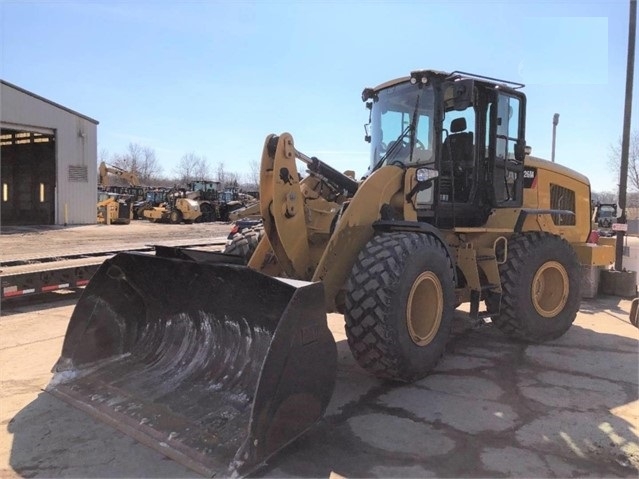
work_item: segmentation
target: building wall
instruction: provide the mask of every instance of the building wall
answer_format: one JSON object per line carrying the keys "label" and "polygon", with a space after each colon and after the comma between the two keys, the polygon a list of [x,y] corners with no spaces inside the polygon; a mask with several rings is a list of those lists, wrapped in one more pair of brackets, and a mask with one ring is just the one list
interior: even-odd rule
{"label": "building wall", "polygon": [[72,111],[5,82],[0,82],[0,123],[3,128],[48,133],[50,129],[56,134],[56,165],[55,224],[96,224],[97,180],[97,121]]}

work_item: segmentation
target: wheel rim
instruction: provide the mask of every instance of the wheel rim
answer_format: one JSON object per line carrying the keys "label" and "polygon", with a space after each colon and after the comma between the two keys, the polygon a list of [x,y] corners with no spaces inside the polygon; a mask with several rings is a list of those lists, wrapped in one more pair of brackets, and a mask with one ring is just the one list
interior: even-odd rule
{"label": "wheel rim", "polygon": [[443,290],[438,277],[433,272],[429,271],[423,273],[417,277],[411,288],[408,299],[406,315],[407,319],[407,325],[411,339],[417,346],[426,346],[433,340],[439,329],[441,322],[443,310]]}
{"label": "wheel rim", "polygon": [[557,316],[565,307],[569,293],[569,281],[567,271],[561,263],[554,261],[550,261],[545,263],[539,268],[534,277],[532,283],[532,302],[534,307],[538,314],[544,317],[549,318]]}

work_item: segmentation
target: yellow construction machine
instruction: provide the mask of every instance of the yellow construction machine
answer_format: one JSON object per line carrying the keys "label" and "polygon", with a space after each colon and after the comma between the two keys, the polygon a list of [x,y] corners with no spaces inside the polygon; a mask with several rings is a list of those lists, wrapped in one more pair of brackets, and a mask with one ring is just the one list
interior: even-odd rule
{"label": "yellow construction machine", "polygon": [[[456,307],[467,302],[470,317],[484,323],[490,321],[508,337],[534,343],[556,339],[571,327],[580,305],[581,265],[609,265],[614,259],[613,247],[586,244],[591,230],[589,179],[559,164],[532,157],[525,141],[526,98],[519,84],[466,73],[421,70],[362,92],[370,117],[365,140],[371,144],[371,165],[360,182],[297,150],[290,133],[267,136],[261,158],[260,209],[265,233],[245,267],[242,257],[183,249],[157,248],[155,256],[124,252],[106,261],[87,286],[72,315],[50,391],[203,473],[248,474],[320,419],[331,397],[336,369],[336,346],[326,324],[326,312],[343,312],[349,347],[360,366],[379,378],[403,382],[421,379],[433,369],[446,349]],[[297,164],[305,164],[306,174],[301,180]]]}
{"label": "yellow construction machine", "polygon": [[107,165],[103,160],[98,167],[98,184],[97,221],[100,224],[129,224],[134,217],[132,204],[133,202],[131,195],[124,195],[111,191],[109,175],[115,176],[127,182],[132,187],[139,187],[140,183],[136,174],[125,170],[115,166]]}
{"label": "yellow construction machine", "polygon": [[140,182],[137,175],[134,173],[112,165],[108,165],[103,161],[99,164],[98,171],[99,176],[98,185],[104,188],[108,187],[110,185],[109,174],[118,177],[125,181],[131,186],[140,186]]}
{"label": "yellow construction machine", "polygon": [[190,224],[199,219],[203,215],[198,201],[188,197],[188,193],[185,189],[175,188],[166,193],[166,202],[162,203],[158,206],[148,207],[142,210],[142,217],[153,222],[167,222],[177,224],[182,222]]}
{"label": "yellow construction machine", "polygon": [[97,203],[97,224],[129,224],[133,217],[132,198],[128,195],[99,191]]}

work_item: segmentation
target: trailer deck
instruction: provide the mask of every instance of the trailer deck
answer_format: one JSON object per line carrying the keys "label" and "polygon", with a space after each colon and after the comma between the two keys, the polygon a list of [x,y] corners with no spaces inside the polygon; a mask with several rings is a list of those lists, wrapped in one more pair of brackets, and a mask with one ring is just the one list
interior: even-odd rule
{"label": "trailer deck", "polygon": [[120,252],[133,251],[152,254],[156,245],[214,250],[222,250],[231,225],[223,224],[172,225],[153,224],[141,221],[121,226],[88,225],[79,227],[61,228],[44,227],[40,228],[4,228],[0,237],[0,300],[4,301],[16,297],[46,293],[57,290],[78,288],[87,284],[91,277],[104,261]]}

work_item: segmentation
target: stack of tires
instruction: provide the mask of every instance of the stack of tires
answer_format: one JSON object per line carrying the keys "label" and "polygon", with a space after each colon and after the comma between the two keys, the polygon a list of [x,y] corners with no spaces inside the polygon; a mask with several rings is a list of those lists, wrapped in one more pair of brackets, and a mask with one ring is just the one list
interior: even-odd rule
{"label": "stack of tires", "polygon": [[234,227],[227,239],[227,243],[223,253],[231,254],[243,257],[248,262],[264,233],[264,226],[260,223],[256,225],[244,227]]}

